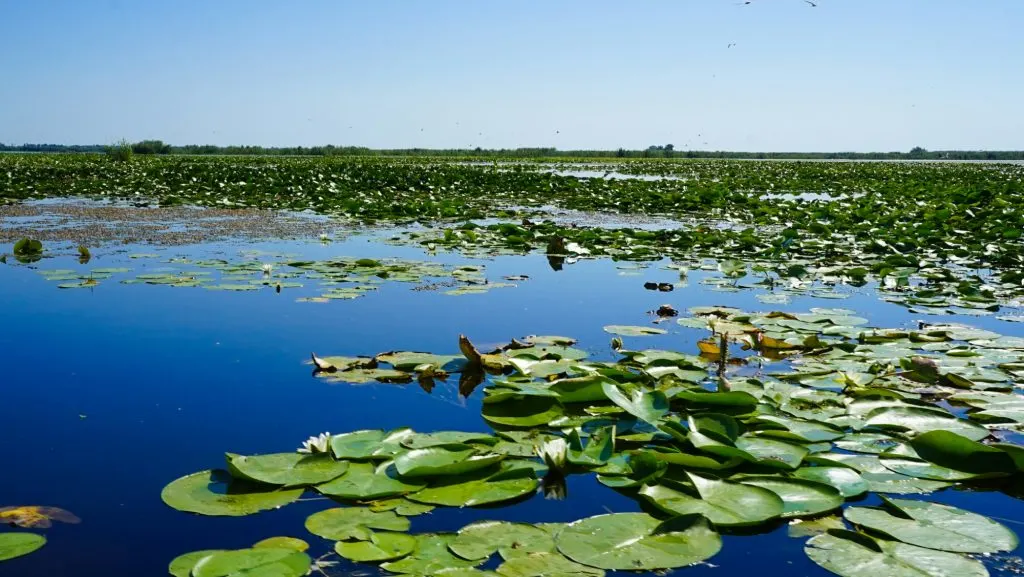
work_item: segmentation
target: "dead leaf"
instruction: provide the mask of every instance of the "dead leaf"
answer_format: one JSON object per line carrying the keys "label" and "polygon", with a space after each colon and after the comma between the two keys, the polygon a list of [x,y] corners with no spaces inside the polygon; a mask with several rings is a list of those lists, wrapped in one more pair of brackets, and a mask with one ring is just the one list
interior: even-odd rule
{"label": "dead leaf", "polygon": [[332,373],[337,371],[337,367],[321,358],[317,357],[315,353],[311,353],[311,358],[314,365],[317,371],[326,372]]}
{"label": "dead leaf", "polygon": [[51,521],[57,521],[72,524],[76,524],[80,522],[79,518],[68,511],[56,507],[38,506],[20,506],[16,507],[6,507],[0,508],[0,521],[23,528],[48,528],[52,525]]}

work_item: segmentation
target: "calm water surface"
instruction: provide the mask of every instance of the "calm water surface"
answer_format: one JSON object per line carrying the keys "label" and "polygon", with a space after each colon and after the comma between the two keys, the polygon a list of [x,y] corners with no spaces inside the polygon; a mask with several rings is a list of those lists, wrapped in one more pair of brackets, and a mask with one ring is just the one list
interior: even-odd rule
{"label": "calm water surface", "polygon": [[[864,291],[842,301],[798,297],[788,306],[760,304],[752,291],[720,294],[699,283],[703,273],[691,273],[688,287],[667,294],[642,290],[643,280],[675,282],[679,275],[656,265],[629,275],[608,260],[583,261],[553,272],[542,255],[469,262],[486,264],[489,279],[527,273],[531,278],[516,287],[458,298],[393,282],[360,299],[319,304],[295,303],[295,297],[319,294],[314,288],[237,293],[105,282],[95,289],[61,290],[26,266],[0,265],[0,439],[0,506],[37,504],[64,507],[82,518],[81,525],[57,525],[44,531],[50,542],[37,553],[0,564],[0,577],[165,576],[167,563],[182,552],[213,548],[241,548],[273,535],[291,535],[310,541],[314,558],[333,545],[304,531],[304,517],[331,504],[323,500],[297,503],[279,510],[241,518],[198,517],[170,509],[159,500],[162,486],[182,475],[222,465],[224,452],[267,453],[294,450],[306,438],[317,433],[411,426],[417,430],[490,430],[480,415],[480,392],[462,400],[454,383],[426,393],[416,385],[330,385],[312,377],[303,362],[311,350],[323,355],[369,355],[393,349],[456,353],[459,332],[479,343],[501,343],[525,334],[561,334],[577,337],[594,358],[611,358],[605,324],[646,324],[651,318],[646,312],[668,302],[682,310],[692,306],[726,304],[750,310],[805,310],[813,306],[853,308],[879,326],[910,325],[917,317]],[[383,245],[359,237],[325,246],[309,242],[246,244],[226,242],[198,247],[119,247],[95,250],[93,262],[83,267],[70,257],[47,259],[33,266],[42,269],[129,266],[139,274],[176,256],[238,258],[239,251],[254,248],[318,258],[337,256],[426,258],[452,263],[467,262],[456,256],[426,256],[417,249]],[[412,519],[412,532],[454,531],[474,520],[493,519],[533,522],[566,522],[597,514],[638,510],[637,503],[597,483],[592,476],[571,476],[566,501],[552,501],[539,496],[513,506],[491,509],[443,509]],[[722,552],[705,564],[678,571],[694,575],[758,575],[763,577],[828,574],[805,558],[802,539],[788,538],[785,525],[756,536],[725,536]],[[1016,522],[1024,521],[1024,503],[1001,494],[947,490],[927,498]],[[666,323],[669,335],[626,340],[627,346],[695,351],[700,332]],[[1012,335],[1023,335],[1020,327],[987,318],[961,320]],[[128,259],[132,252],[155,252],[160,259]]]}

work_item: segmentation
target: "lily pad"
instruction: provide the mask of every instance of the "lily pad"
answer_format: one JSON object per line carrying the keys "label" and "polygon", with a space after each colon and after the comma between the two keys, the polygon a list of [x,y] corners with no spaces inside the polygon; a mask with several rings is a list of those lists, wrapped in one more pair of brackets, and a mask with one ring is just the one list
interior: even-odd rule
{"label": "lily pad", "polygon": [[46,538],[40,535],[29,533],[0,533],[0,561],[4,561],[27,555],[43,547],[46,543]]}
{"label": "lily pad", "polygon": [[408,519],[400,516],[391,511],[385,511],[375,512],[367,508],[359,507],[344,507],[329,509],[315,513],[306,519],[305,526],[310,533],[332,540],[369,540],[374,530],[395,531],[401,532],[409,529],[410,523]]}
{"label": "lily pad", "polygon": [[666,330],[653,327],[621,325],[609,325],[604,327],[604,331],[611,334],[623,336],[632,336],[634,337],[660,335],[667,334]]}
{"label": "lily pad", "polygon": [[265,485],[259,485],[234,479],[224,470],[212,470],[195,473],[176,480],[166,486],[160,496],[167,505],[177,510],[212,516],[242,516],[280,507],[292,503],[303,494],[303,489],[279,489]]}
{"label": "lily pad", "polygon": [[348,462],[338,461],[325,454],[305,455],[297,453],[288,453],[248,456],[227,453],[226,457],[229,471],[235,478],[274,485],[296,486],[311,485],[327,482],[344,474],[348,467]]}
{"label": "lily pad", "polygon": [[395,467],[401,477],[416,477],[446,475],[459,475],[490,466],[502,460],[504,455],[495,453],[481,454],[468,445],[444,445],[410,450],[400,454],[394,459]]}
{"label": "lily pad", "polygon": [[842,467],[814,466],[816,467],[802,467],[793,472],[794,477],[826,484],[836,488],[844,498],[856,497],[867,492],[870,488],[858,472],[850,468]]}
{"label": "lily pad", "polygon": [[302,577],[308,573],[311,563],[310,557],[305,553],[289,549],[256,548],[214,553],[199,560],[192,569],[192,577]]}
{"label": "lily pad", "polygon": [[309,549],[309,544],[305,541],[298,538],[283,536],[264,539],[254,544],[252,548],[267,548],[288,549],[303,552]]}
{"label": "lily pad", "polygon": [[539,485],[533,470],[527,469],[516,469],[495,473],[491,471],[478,471],[466,475],[447,477],[418,492],[408,495],[408,499],[422,503],[452,507],[477,506],[516,499],[534,493]]}
{"label": "lily pad", "polygon": [[988,553],[1014,550],[1019,542],[1016,535],[1006,527],[986,517],[947,505],[898,499],[890,499],[885,502],[898,516],[879,508],[853,507],[846,509],[843,516],[850,522],[892,537],[905,543],[931,549],[964,553]]}
{"label": "lily pad", "polygon": [[182,554],[171,561],[168,567],[169,573],[175,577],[191,577],[194,566],[202,559],[216,553],[224,552],[224,550],[203,550]]}
{"label": "lily pad", "polygon": [[602,577],[606,574],[603,570],[590,567],[573,562],[557,552],[540,552],[514,557],[507,560],[496,569],[496,573],[504,577]]}
{"label": "lily pad", "polygon": [[605,395],[614,403],[629,413],[646,422],[656,426],[661,418],[669,412],[668,400],[662,391],[648,391],[640,389],[634,390],[632,394],[627,397],[618,386],[610,382],[606,382],[601,385]]}
{"label": "lily pad", "polygon": [[696,488],[698,495],[693,496],[663,485],[646,485],[638,493],[659,509],[673,515],[702,514],[717,526],[745,526],[756,525],[777,518],[783,514],[784,508],[783,500],[773,492],[766,489],[704,477],[688,472],[689,478]]}
{"label": "lily pad", "polygon": [[400,479],[392,462],[385,462],[375,466],[374,464],[353,462],[344,475],[332,481],[316,486],[316,490],[322,494],[348,500],[359,500],[363,501],[398,496],[417,491],[424,487],[427,483],[411,479]]}
{"label": "lily pad", "polygon": [[417,542],[415,537],[402,533],[374,532],[368,541],[341,541],[335,544],[335,550],[341,557],[357,563],[372,563],[397,560],[407,556],[415,550]]}
{"label": "lily pad", "polygon": [[470,524],[460,530],[457,537],[450,543],[449,549],[461,558],[469,560],[485,560],[496,552],[505,560],[530,554],[545,552],[549,553],[556,552],[554,539],[549,532],[529,524],[494,521],[483,521]]}
{"label": "lily pad", "polygon": [[805,552],[812,561],[829,571],[843,577],[965,577],[988,577],[988,572],[980,562],[952,553],[932,550],[895,541],[877,540],[862,534],[843,530],[832,530],[828,534],[812,537],[805,546]]}
{"label": "lily pad", "polygon": [[844,503],[844,498],[838,489],[830,485],[800,478],[788,478],[769,476],[746,476],[740,479],[741,483],[769,490],[779,496],[784,504],[783,518],[787,518],[816,515],[837,509]]}
{"label": "lily pad", "polygon": [[615,513],[587,518],[569,524],[556,536],[556,543],[560,552],[577,563],[606,570],[645,571],[683,567],[713,557],[721,549],[721,538],[710,526],[707,519],[699,515],[682,516],[663,522],[643,513]]}
{"label": "lily pad", "polygon": [[479,565],[481,561],[472,561],[463,559],[456,556],[449,550],[449,546],[456,536],[452,534],[422,534],[414,536],[417,545],[411,554],[397,561],[386,562],[380,566],[384,569],[394,573],[429,576],[438,574],[444,571],[462,568],[471,568]]}

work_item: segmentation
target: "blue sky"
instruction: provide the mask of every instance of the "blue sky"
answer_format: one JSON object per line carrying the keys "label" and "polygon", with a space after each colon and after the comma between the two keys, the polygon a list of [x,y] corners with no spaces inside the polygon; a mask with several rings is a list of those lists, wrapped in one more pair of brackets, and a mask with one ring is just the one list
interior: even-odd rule
{"label": "blue sky", "polygon": [[108,143],[120,139],[158,138],[174,144],[357,145],[376,147],[481,147],[636,148],[673,142],[677,149],[780,150],[905,150],[917,145],[932,149],[1024,149],[1024,75],[1020,74],[1024,45],[1022,0],[818,0],[817,8],[797,0],[655,0],[523,0],[515,2],[480,0],[175,0],[0,0],[0,142]]}

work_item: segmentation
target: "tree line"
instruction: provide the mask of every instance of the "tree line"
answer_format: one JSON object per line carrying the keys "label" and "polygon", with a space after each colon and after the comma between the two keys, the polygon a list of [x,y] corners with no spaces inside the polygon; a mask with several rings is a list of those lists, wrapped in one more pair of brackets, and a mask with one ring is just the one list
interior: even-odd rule
{"label": "tree line", "polygon": [[[357,146],[266,147],[256,146],[170,145],[160,140],[145,140],[129,144],[132,153],[142,155],[250,155],[255,156],[274,155],[297,156],[407,156],[505,158],[612,158],[774,159],[787,160],[809,159],[832,160],[1024,160],[1024,151],[972,150],[930,151],[918,146],[906,152],[751,152],[700,150],[678,150],[671,144],[650,146],[645,149],[587,150],[562,150],[552,147],[532,147],[492,149],[477,148],[467,149],[440,149],[418,148],[396,149],[375,149]],[[104,145],[25,144],[12,146],[0,143],[0,152],[45,153],[102,153],[112,148]]]}

